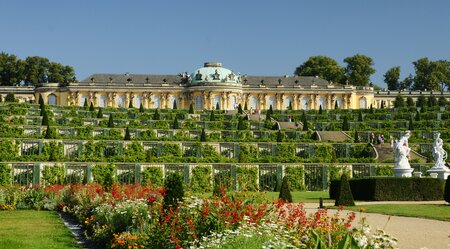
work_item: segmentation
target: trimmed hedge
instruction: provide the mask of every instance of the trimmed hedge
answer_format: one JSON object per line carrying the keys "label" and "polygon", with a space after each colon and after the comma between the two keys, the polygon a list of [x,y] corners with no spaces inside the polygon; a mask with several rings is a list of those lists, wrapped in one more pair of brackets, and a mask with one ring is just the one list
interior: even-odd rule
{"label": "trimmed hedge", "polygon": [[[430,178],[405,178],[383,177],[371,178],[353,179],[349,180],[350,185],[354,199],[357,200],[382,201],[423,201],[442,200],[444,193],[444,181],[440,179]],[[331,181],[329,192],[330,194],[330,199],[335,199],[337,195],[337,191],[339,190],[340,181]]]}

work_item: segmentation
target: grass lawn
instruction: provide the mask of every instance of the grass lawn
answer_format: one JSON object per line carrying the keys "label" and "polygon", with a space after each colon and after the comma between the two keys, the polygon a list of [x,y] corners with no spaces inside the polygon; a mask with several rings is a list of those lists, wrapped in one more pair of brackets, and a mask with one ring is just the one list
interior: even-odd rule
{"label": "grass lawn", "polygon": [[450,221],[450,206],[441,204],[379,204],[373,204],[369,205],[364,205],[352,207],[345,207],[345,209],[351,210],[359,212],[362,207],[364,212],[373,213],[379,213],[389,215],[400,216],[415,217],[422,218],[439,220],[444,221]]}
{"label": "grass lawn", "polygon": [[[304,191],[302,192],[291,192],[294,202],[299,203],[297,202],[310,203],[319,203],[319,199],[322,197],[324,202],[333,202],[335,201],[329,198],[329,193],[325,191],[318,191],[308,192]],[[280,192],[232,192],[230,193],[236,197],[244,196],[245,197],[254,196],[255,198],[253,200],[258,203],[267,202],[272,202],[278,198]],[[198,193],[193,193],[192,195],[202,198],[208,198],[212,196],[212,193],[206,193],[202,194]]]}
{"label": "grass lawn", "polygon": [[64,226],[63,222],[55,212],[47,211],[23,210],[16,210],[12,211],[0,211],[0,248],[21,248],[46,249],[53,248],[57,249],[76,248],[80,248],[73,237],[70,231]]}

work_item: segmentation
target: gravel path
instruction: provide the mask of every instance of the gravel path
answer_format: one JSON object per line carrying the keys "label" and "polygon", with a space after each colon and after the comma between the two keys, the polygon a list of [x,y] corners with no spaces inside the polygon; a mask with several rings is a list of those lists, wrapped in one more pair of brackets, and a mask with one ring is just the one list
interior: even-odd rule
{"label": "gravel path", "polygon": [[[373,213],[355,213],[357,214],[355,222],[359,220],[361,215],[367,218],[368,224],[372,227],[372,231],[378,228],[384,229],[384,231],[398,239],[398,248],[403,249],[417,249],[421,248],[434,249],[450,249],[450,222],[447,222],[427,219],[385,215]],[[319,204],[313,203],[306,203],[305,207],[308,212],[313,212],[317,210]],[[445,202],[408,202],[406,203],[435,204],[442,204]],[[360,205],[376,204],[372,202],[373,203],[356,203]],[[393,204],[402,204],[405,202],[387,202]],[[337,210],[329,210],[329,213],[333,213]]]}

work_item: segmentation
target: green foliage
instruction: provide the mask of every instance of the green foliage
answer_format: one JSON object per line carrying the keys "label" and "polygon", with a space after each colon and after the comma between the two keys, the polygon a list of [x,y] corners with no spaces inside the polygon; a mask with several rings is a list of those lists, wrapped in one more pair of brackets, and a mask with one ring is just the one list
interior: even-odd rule
{"label": "green foliage", "polygon": [[126,127],[125,136],[124,135],[124,140],[131,140],[131,135],[130,134],[129,127]]}
{"label": "green foliage", "polygon": [[401,87],[400,84],[399,80],[400,76],[400,67],[398,66],[390,68],[383,76],[384,76],[384,81],[387,85],[389,90],[400,90]]}
{"label": "green foliage", "polygon": [[238,114],[243,114],[243,111],[242,106],[240,103],[238,106]]}
{"label": "green foliage", "polygon": [[412,115],[410,115],[410,118],[408,124],[408,130],[414,130],[414,125]]}
{"label": "green foliage", "polygon": [[212,178],[212,170],[210,166],[195,166],[192,170],[192,175],[190,183],[190,188],[192,192],[197,193],[203,193],[212,191],[212,184],[211,186]]}
{"label": "green foliage", "polygon": [[113,121],[114,117],[113,119],[113,113],[110,113],[108,123],[108,128],[114,128],[114,119]]}
{"label": "green foliage", "polygon": [[210,115],[209,121],[215,121],[215,117],[214,110],[211,110]]}
{"label": "green foliage", "polygon": [[60,165],[55,165],[51,166],[45,166],[43,170],[42,171],[42,179],[45,183],[45,185],[49,185],[62,184],[64,183],[65,175],[65,170],[64,166]]}
{"label": "green foliage", "polygon": [[193,104],[192,103],[189,105],[189,109],[188,113],[190,114],[194,114],[195,113]]}
{"label": "green foliage", "polygon": [[7,93],[6,97],[5,98],[5,102],[16,102],[16,101],[15,97],[13,93]]}
{"label": "green foliage", "polygon": [[281,199],[285,202],[287,203],[291,203],[293,202],[292,199],[291,191],[289,185],[287,177],[283,177],[281,188],[279,195],[279,199]]}
{"label": "green foliage", "polygon": [[363,55],[358,54],[353,56],[345,58],[344,61],[347,65],[345,72],[345,76],[348,81],[353,85],[358,86],[367,86],[370,80],[370,76],[375,73],[375,69],[373,69],[373,61],[370,57]]}
{"label": "green foliage", "polygon": [[179,125],[177,116],[175,116],[175,119],[174,117],[172,128],[175,129],[179,129]]}
{"label": "green foliage", "polygon": [[427,104],[427,100],[425,96],[424,95],[420,95],[417,99],[416,104],[417,107],[421,107],[422,108]]}
{"label": "green foliage", "polygon": [[355,205],[352,193],[348,179],[346,174],[342,174],[339,187],[335,201],[335,206],[342,206],[340,205],[347,206],[355,206]]}
{"label": "green foliage", "polygon": [[443,96],[440,96],[438,100],[438,104],[440,107],[444,107],[448,105],[449,103],[447,99]]}
{"label": "green foliage", "polygon": [[206,137],[205,129],[202,129],[200,137],[200,142],[206,142],[207,140],[207,135]]}
{"label": "green foliage", "polygon": [[145,111],[142,103],[141,102],[139,109],[139,113],[144,113]]}
{"label": "green foliage", "polygon": [[236,170],[237,174],[237,183],[239,187],[239,190],[244,191],[258,191],[259,187],[256,181],[258,174],[258,168],[256,167],[246,167],[240,166],[239,168],[238,166]]}
{"label": "green foliage", "polygon": [[406,105],[407,107],[411,107],[415,106],[415,104],[413,99],[410,95],[409,97],[407,97],[406,101]]}
{"label": "green foliage", "polygon": [[102,109],[100,106],[98,109],[97,117],[98,119],[103,118],[103,114]]}
{"label": "green foliage", "polygon": [[218,101],[216,104],[215,110],[220,110],[220,106]]}
{"label": "green foliage", "polygon": [[432,107],[437,106],[438,103],[436,97],[434,95],[430,95],[427,100],[427,103],[428,107]]}
{"label": "green foliage", "polygon": [[51,125],[47,125],[45,134],[44,138],[47,139],[51,139],[55,138],[55,135],[53,129],[49,126]]}
{"label": "green foliage", "polygon": [[330,144],[320,144],[316,145],[315,153],[315,157],[318,158],[320,158],[321,162],[331,162],[335,161],[336,157],[336,154],[334,149],[332,145]]}
{"label": "green foliage", "polygon": [[302,119],[303,129],[301,130],[306,131],[308,131],[309,130],[307,116],[306,118],[306,114],[304,111],[302,115]]}
{"label": "green foliage", "polygon": [[394,175],[393,168],[394,167],[388,166],[377,166],[376,171],[376,175],[379,176],[392,176]]}
{"label": "green foliage", "polygon": [[114,164],[110,164],[106,165],[95,165],[92,169],[92,174],[95,182],[99,183],[105,190],[109,190],[113,187],[112,186],[115,181],[116,168]]}
{"label": "green foliage", "polygon": [[396,108],[400,108],[405,107],[405,103],[404,96],[403,98],[400,94],[398,95],[397,95],[394,101],[394,107]]}
{"label": "green foliage", "polygon": [[123,152],[126,161],[129,162],[141,162],[145,160],[145,154],[144,147],[140,142],[134,141],[133,142],[127,145]]}
{"label": "green foliage", "polygon": [[276,141],[278,142],[282,142],[283,140],[283,133],[282,135],[281,130],[278,130],[277,134],[277,138]]}
{"label": "green foliage", "polygon": [[44,109],[42,117],[42,121],[41,125],[43,126],[47,126],[49,124],[49,120],[48,115],[46,110]]}
{"label": "green foliage", "polygon": [[160,120],[160,118],[161,118],[158,110],[160,109],[156,109],[155,111],[152,119],[155,120]]}
{"label": "green foliage", "polygon": [[348,117],[346,116],[344,116],[342,126],[342,131],[349,131],[350,129],[350,125],[348,119]]}
{"label": "green foliage", "polygon": [[289,186],[292,191],[303,191],[305,190],[304,179],[305,170],[304,172],[304,166],[286,166],[285,171],[285,177],[288,182]]}
{"label": "green foliage", "polygon": [[323,114],[323,112],[322,105],[319,105],[319,109],[318,113],[319,115]]}
{"label": "green foliage", "polygon": [[359,111],[358,116],[358,122],[363,122],[364,120],[363,116],[362,111]]}
{"label": "green foliage", "polygon": [[134,108],[133,105],[133,103],[131,99],[130,98],[128,108],[131,108],[129,109]]}
{"label": "green foliage", "polygon": [[84,109],[88,110],[89,105],[88,107],[88,101],[86,98],[83,105]]}
{"label": "green foliage", "polygon": [[177,102],[175,99],[173,103],[172,109],[175,110],[177,109]]}
{"label": "green foliage", "polygon": [[1,140],[0,143],[0,161],[12,161],[19,157],[19,144],[18,144],[13,140]]}
{"label": "green foliage", "polygon": [[[444,195],[444,200],[449,203],[450,203],[450,175],[449,175],[446,180],[445,184]],[[0,182],[1,184],[1,180]]]}
{"label": "green foliage", "polygon": [[163,186],[164,181],[163,176],[163,172],[162,168],[158,167],[147,167],[142,173],[142,183],[145,185],[149,185],[155,188],[159,188]]}
{"label": "green foliage", "polygon": [[413,63],[415,70],[414,82],[413,89],[416,90],[441,91],[441,83],[445,83],[448,87],[450,80],[450,62],[445,60],[432,61],[425,57],[418,60]]}
{"label": "green foliage", "polygon": [[338,82],[342,82],[344,74],[344,68],[339,65],[335,60],[329,57],[323,56],[311,56],[308,60],[298,67],[296,69],[294,74],[300,76],[318,76],[329,81]]}
{"label": "green foliage", "polygon": [[89,111],[93,112],[95,109],[93,103],[91,102],[90,104]]}
{"label": "green foliage", "polygon": [[64,159],[64,145],[60,142],[52,141],[48,143],[45,143],[43,147],[41,156],[42,156],[44,160],[49,161],[63,161]]}
{"label": "green foliage", "polygon": [[248,127],[246,123],[245,122],[242,117],[239,117],[238,119],[237,130],[246,130]]}
{"label": "green foliage", "polygon": [[181,157],[182,153],[180,146],[177,144],[164,143],[162,146],[162,156],[168,156]]}
{"label": "green foliage", "polygon": [[10,166],[6,164],[2,163],[0,163],[0,186],[3,186],[10,185],[12,180],[12,176],[11,174],[12,170]]}
{"label": "green foliage", "polygon": [[164,188],[166,192],[166,194],[164,197],[163,202],[163,206],[166,211],[170,208],[177,208],[179,202],[181,202],[184,196],[184,192],[183,179],[181,174],[179,173],[169,173],[166,177],[165,181],[164,182]]}

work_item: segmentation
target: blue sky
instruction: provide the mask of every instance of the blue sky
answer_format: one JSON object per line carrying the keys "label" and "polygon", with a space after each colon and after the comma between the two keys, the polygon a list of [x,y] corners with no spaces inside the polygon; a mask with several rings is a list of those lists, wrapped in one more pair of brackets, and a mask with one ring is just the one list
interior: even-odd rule
{"label": "blue sky", "polygon": [[0,51],[15,54],[20,58],[32,55],[41,56],[75,68],[79,80],[93,73],[124,73],[177,74],[183,71],[192,72],[206,61],[221,61],[224,66],[242,74],[255,75],[292,75],[296,67],[313,55],[324,55],[333,58],[343,65],[343,58],[359,53],[372,57],[377,71],[372,77],[372,82],[383,87],[383,75],[391,66],[401,66],[402,78],[413,72],[412,62],[423,57],[450,60],[450,1],[385,0],[371,1],[366,0],[342,1],[263,1],[82,1],[27,1],[17,0],[13,1],[2,1],[0,19]]}

